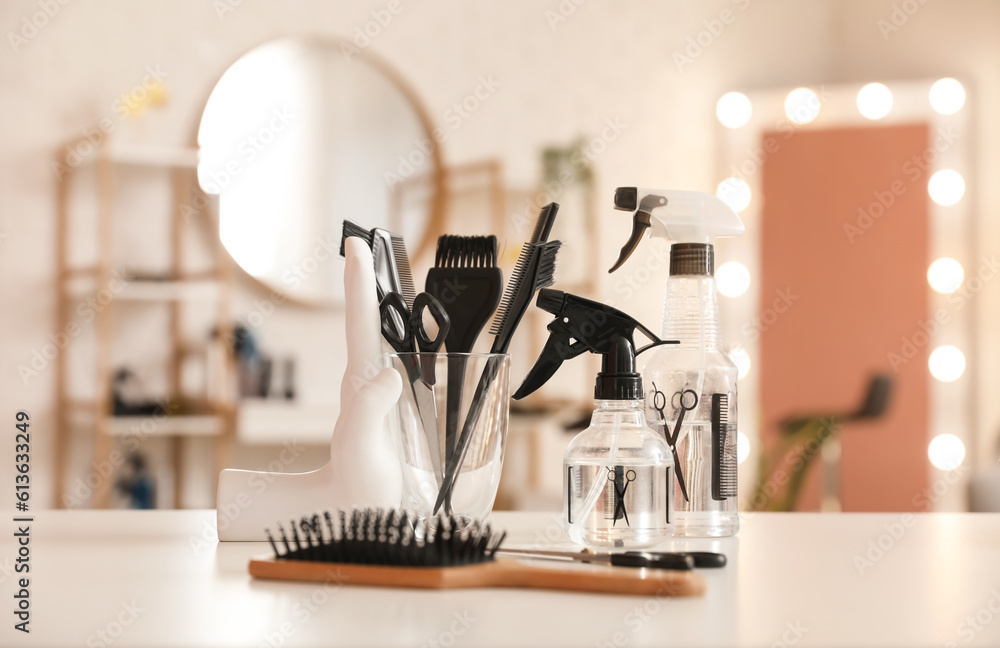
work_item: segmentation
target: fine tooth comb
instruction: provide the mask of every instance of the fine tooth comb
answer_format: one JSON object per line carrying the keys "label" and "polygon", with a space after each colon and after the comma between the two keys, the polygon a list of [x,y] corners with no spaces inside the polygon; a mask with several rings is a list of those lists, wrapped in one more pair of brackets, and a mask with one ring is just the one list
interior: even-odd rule
{"label": "fine tooth comb", "polygon": [[738,470],[737,466],[736,429],[735,423],[729,422],[729,395],[725,393],[715,393],[712,397],[712,482],[711,486],[713,499],[718,501],[737,496],[737,488]]}
{"label": "fine tooth comb", "polygon": [[[543,208],[536,222],[531,238],[523,247],[489,333],[496,336],[492,351],[496,353],[505,353],[509,346],[513,333],[530,304],[535,292],[552,284],[554,277],[554,261],[560,242],[546,243],[560,206],[556,203],[550,203]],[[529,273],[535,273],[535,277],[528,277]],[[532,284],[538,286],[531,289]],[[544,272],[538,274],[538,269]]]}
{"label": "fine tooth comb", "polygon": [[[456,447],[462,402],[465,370],[468,360],[466,356],[451,354],[466,354],[472,352],[478,336],[497,308],[503,291],[503,273],[497,265],[498,247],[496,236],[447,236],[439,236],[435,258],[435,267],[428,271],[425,287],[425,291],[436,297],[444,306],[451,324],[445,339],[448,357],[447,404],[443,455],[445,464],[452,459]],[[442,475],[437,475],[440,486]]]}
{"label": "fine tooth comb", "polygon": [[573,569],[540,568],[514,560],[497,560],[496,555],[505,536],[478,522],[460,531],[456,518],[441,516],[426,524],[411,518],[405,512],[370,509],[355,509],[349,514],[341,509],[336,519],[328,512],[290,521],[290,534],[279,524],[279,540],[267,533],[274,554],[273,558],[250,560],[249,571],[254,578],[325,582],[333,581],[346,584],[435,589],[490,587],[510,587],[639,595],[694,596],[705,593],[705,580],[691,570],[623,569],[601,566]]}
{"label": "fine tooth comb", "polygon": [[[559,207],[557,203],[550,203],[543,208],[536,223],[531,240],[523,246],[521,254],[511,278],[508,283],[491,331],[495,336],[491,351],[495,354],[503,354],[507,352],[515,330],[537,291],[553,284],[556,258],[561,243],[557,241],[546,242]],[[469,446],[473,430],[482,411],[484,396],[499,371],[499,363],[493,357],[487,363],[476,390],[452,459],[447,465],[445,477],[433,509],[435,515],[447,499],[450,503],[451,493]]]}
{"label": "fine tooth comb", "polygon": [[394,233],[389,233],[393,259],[400,292],[403,296],[408,306],[412,307],[416,294],[411,268],[404,240],[402,236]]}

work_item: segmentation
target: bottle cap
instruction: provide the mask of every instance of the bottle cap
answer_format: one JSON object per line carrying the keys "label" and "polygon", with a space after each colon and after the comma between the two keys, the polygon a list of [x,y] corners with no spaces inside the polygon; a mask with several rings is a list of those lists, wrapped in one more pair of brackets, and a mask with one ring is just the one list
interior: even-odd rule
{"label": "bottle cap", "polygon": [[639,400],[644,399],[641,375],[636,371],[635,352],[631,343],[627,338],[619,336],[612,342],[609,351],[602,356],[602,371],[598,374],[595,386],[595,400]]}
{"label": "bottle cap", "polygon": [[670,276],[681,275],[691,275],[712,276],[714,272],[714,248],[712,244],[698,243],[676,243],[671,246],[669,272]]}

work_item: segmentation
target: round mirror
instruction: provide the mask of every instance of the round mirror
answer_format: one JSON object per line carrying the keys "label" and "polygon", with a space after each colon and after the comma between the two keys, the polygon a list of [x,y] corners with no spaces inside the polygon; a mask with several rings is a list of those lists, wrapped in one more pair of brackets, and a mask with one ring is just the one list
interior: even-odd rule
{"label": "round mirror", "polygon": [[[208,99],[199,128],[199,183],[206,193],[219,195],[219,237],[238,266],[269,288],[297,301],[315,304],[342,304],[343,290],[337,259],[344,218],[368,228],[383,227],[405,236],[411,255],[423,247],[440,210],[441,161],[429,118],[405,83],[387,66],[335,41],[287,39],[264,44],[247,53],[225,72]],[[422,199],[410,200],[401,195],[410,184],[433,188]]]}

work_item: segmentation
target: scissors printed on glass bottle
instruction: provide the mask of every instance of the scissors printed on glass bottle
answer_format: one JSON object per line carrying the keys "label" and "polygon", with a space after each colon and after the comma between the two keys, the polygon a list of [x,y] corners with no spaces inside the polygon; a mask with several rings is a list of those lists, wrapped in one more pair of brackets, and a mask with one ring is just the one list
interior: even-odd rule
{"label": "scissors printed on glass bottle", "polygon": [[697,393],[693,390],[687,389],[674,393],[675,406],[679,411],[672,434],[666,422],[665,409],[667,404],[665,394],[657,388],[654,381],[653,385],[653,408],[658,412],[659,420],[663,427],[664,435],[673,455],[678,483],[685,501],[690,501],[685,484],[682,468],[676,446],[686,413],[695,409],[699,401]]}
{"label": "scissors printed on glass bottle", "polygon": [[625,499],[629,485],[636,479],[636,472],[632,469],[625,470],[623,466],[605,467],[608,471],[608,481],[614,491],[614,510],[612,518],[613,522],[612,526],[615,526],[618,520],[624,518],[626,525],[630,526],[626,506]]}

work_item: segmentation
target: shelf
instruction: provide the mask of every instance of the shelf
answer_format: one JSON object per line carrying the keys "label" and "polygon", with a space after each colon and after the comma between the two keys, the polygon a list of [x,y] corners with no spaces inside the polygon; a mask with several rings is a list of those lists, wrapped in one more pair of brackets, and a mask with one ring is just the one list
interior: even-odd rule
{"label": "shelf", "polygon": [[[202,415],[176,415],[164,417],[158,415],[140,416],[109,416],[104,419],[108,425],[107,429],[110,436],[122,436],[133,435],[143,437],[186,436],[217,436],[222,429],[225,420],[220,415],[206,414]],[[93,427],[94,416],[92,411],[76,410],[70,412],[69,421],[72,427]]]}
{"label": "shelf", "polygon": [[[114,295],[116,301],[149,302],[192,301],[213,301],[218,298],[220,282],[213,280],[200,279],[184,281],[133,280],[124,282],[124,287]],[[94,293],[93,280],[85,281],[71,281],[65,294],[71,298],[80,298]]]}
{"label": "shelf", "polygon": [[[110,417],[110,400],[105,392],[112,383],[116,362],[116,327],[134,325],[127,316],[112,319],[114,302],[134,316],[136,310],[153,305],[168,320],[169,332],[156,346],[169,350],[167,377],[173,391],[180,392],[193,346],[185,326],[185,310],[212,311],[216,331],[229,326],[229,297],[234,283],[224,249],[213,237],[206,241],[214,259],[209,268],[191,269],[185,263],[185,247],[191,244],[190,226],[181,209],[198,191],[197,167],[199,160],[198,147],[129,145],[109,140],[83,161],[92,170],[77,181],[91,184],[96,196],[96,216],[81,220],[75,209],[77,202],[91,201],[91,194],[77,195],[72,182],[59,183],[56,188],[58,330],[70,330],[78,324],[73,317],[84,301],[96,314],[108,309],[94,324],[94,353],[84,354],[72,362],[94,369],[92,389],[105,402],[69,397],[71,380],[79,374],[69,369],[70,360],[57,363],[57,403],[55,492],[65,492],[68,465],[67,434],[84,431],[92,437],[95,457],[100,458],[113,450],[112,437],[171,437],[175,445],[183,437],[212,437],[216,473],[228,464],[235,427],[235,383],[230,362],[223,362],[213,384],[222,402],[206,403],[208,390],[201,399],[187,394],[185,407],[172,416]],[[116,220],[145,202],[163,206],[161,193],[125,192],[115,189],[126,181],[146,183],[154,177],[169,184],[172,206],[168,212],[170,235],[149,244],[160,246],[169,253],[167,268],[121,270],[113,257]],[[96,230],[98,259],[75,264],[75,225]],[[182,507],[185,478],[181,451],[173,454],[175,506]],[[93,495],[95,507],[109,506],[112,483],[104,479]],[[57,153],[57,163],[74,168],[65,159],[82,139],[78,139]],[[141,341],[132,340],[131,354],[141,349]],[[218,203],[209,199],[207,209],[214,211]]]}
{"label": "shelf", "polygon": [[331,403],[310,403],[306,404],[293,401],[262,399],[241,400],[238,407],[237,438],[242,442],[250,444],[276,444],[294,440],[307,444],[329,444],[339,412],[339,405]]}
{"label": "shelf", "polygon": [[198,150],[193,148],[155,147],[110,147],[105,154],[106,159],[116,164],[132,166],[142,166],[176,168],[197,168],[198,162]]}
{"label": "shelf", "polygon": [[130,434],[140,436],[214,436],[220,433],[223,421],[221,417],[213,415],[177,415],[168,417],[152,416],[132,416],[110,417],[106,420],[109,422],[108,431],[111,436],[125,436]]}
{"label": "shelf", "polygon": [[115,298],[125,301],[210,301],[216,299],[218,295],[219,282],[209,280],[187,281],[164,281],[134,280],[127,283],[124,289]]}

